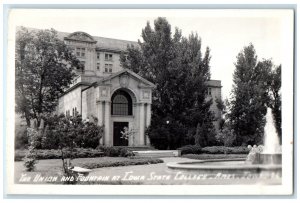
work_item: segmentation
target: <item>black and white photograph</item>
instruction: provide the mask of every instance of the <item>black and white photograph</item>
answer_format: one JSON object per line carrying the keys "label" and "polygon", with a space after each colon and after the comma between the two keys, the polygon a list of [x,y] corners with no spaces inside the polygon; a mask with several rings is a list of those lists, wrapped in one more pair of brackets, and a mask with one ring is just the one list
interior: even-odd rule
{"label": "black and white photograph", "polygon": [[293,124],[294,10],[289,9],[84,9],[10,9],[8,17],[7,92],[6,165],[8,194],[53,194],[122,195],[126,194],[155,195],[246,195],[290,195],[293,190],[293,162],[294,146]]}

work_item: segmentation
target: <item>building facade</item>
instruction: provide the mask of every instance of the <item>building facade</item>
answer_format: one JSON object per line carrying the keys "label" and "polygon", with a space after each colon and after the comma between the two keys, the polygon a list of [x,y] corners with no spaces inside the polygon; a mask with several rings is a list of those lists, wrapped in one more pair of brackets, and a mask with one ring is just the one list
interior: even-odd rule
{"label": "building facade", "polygon": [[[128,69],[123,69],[120,64],[120,53],[126,50],[127,45],[138,46],[137,42],[105,38],[99,37],[95,37],[83,32],[65,33],[59,32],[59,37],[64,40],[67,45],[74,50],[74,53],[84,66],[84,71],[79,73],[77,77],[72,84],[59,99],[57,112],[69,115],[81,114],[83,119],[90,119],[97,118],[98,125],[104,125],[104,136],[100,141],[101,144],[108,146],[141,146],[150,145],[149,139],[145,136],[145,130],[150,124],[151,118],[152,89],[156,86]],[[215,98],[221,98],[221,81],[216,80],[212,80],[207,83],[209,84],[207,98],[213,98],[212,110],[215,114],[216,120],[215,125],[218,129],[218,121],[221,117],[221,113],[216,105]],[[132,134],[129,139],[125,139],[122,135],[121,131],[123,131],[125,126]]]}

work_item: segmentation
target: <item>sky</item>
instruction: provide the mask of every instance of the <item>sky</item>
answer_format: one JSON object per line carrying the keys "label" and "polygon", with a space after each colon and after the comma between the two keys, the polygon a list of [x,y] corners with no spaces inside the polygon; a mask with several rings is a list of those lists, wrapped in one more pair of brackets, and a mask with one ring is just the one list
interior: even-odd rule
{"label": "sky", "polygon": [[177,27],[182,30],[183,36],[187,36],[193,32],[198,34],[201,38],[202,42],[202,51],[204,52],[207,45],[211,50],[211,79],[221,80],[222,86],[222,95],[223,99],[229,98],[232,87],[232,76],[235,68],[234,64],[238,54],[243,48],[251,43],[254,45],[259,60],[264,59],[272,59],[275,65],[281,64],[284,59],[286,51],[285,41],[288,37],[292,37],[289,31],[287,34],[285,19],[287,12],[278,10],[225,10],[217,9],[213,10],[195,9],[185,10],[181,9],[173,10],[153,10],[142,9],[128,10],[123,9],[103,10],[96,9],[90,10],[85,9],[69,10],[58,9],[48,10],[19,9],[10,12],[8,25],[9,29],[13,30],[15,26],[23,26],[44,29],[54,28],[58,31],[68,32],[83,31],[93,36],[97,36],[127,40],[136,41],[141,38],[141,32],[148,20],[153,28],[153,22],[158,16],[167,18],[172,27],[172,32]]}

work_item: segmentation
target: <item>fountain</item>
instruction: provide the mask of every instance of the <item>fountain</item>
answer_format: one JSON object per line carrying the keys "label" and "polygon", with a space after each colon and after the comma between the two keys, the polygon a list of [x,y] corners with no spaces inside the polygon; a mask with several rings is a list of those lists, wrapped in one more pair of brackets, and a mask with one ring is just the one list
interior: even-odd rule
{"label": "fountain", "polygon": [[175,162],[166,164],[171,171],[178,171],[183,172],[189,174],[233,174],[240,177],[244,176],[248,174],[254,175],[259,178],[263,176],[265,177],[267,176],[271,179],[275,177],[278,178],[282,178],[282,159],[281,148],[279,143],[279,139],[274,125],[272,114],[270,108],[268,108],[266,116],[266,124],[264,130],[264,146],[252,146],[250,151],[246,159],[221,159],[209,160],[197,161]]}

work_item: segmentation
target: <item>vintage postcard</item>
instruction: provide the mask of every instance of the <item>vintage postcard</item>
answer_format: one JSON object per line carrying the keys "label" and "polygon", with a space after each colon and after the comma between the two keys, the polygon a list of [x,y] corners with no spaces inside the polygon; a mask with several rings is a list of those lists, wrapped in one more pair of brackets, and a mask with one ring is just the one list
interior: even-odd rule
{"label": "vintage postcard", "polygon": [[5,183],[7,195],[23,194],[74,195],[289,195],[293,193],[293,123],[294,13],[293,9],[147,9],[12,9],[8,10],[6,67],[6,104]]}

